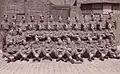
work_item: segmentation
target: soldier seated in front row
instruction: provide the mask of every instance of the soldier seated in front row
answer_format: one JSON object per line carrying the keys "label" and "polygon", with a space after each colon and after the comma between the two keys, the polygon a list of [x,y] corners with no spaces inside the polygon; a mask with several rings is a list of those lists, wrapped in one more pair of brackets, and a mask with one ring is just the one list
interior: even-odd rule
{"label": "soldier seated in front row", "polygon": [[43,42],[42,50],[43,48],[42,52],[44,56],[43,59],[43,60],[46,59],[50,60],[51,62],[52,60],[51,54],[53,51],[52,47],[51,49],[51,44],[49,39],[47,37],[47,40]]}
{"label": "soldier seated in front row", "polygon": [[95,48],[96,46],[93,41],[92,36],[91,38],[88,34],[88,43],[86,45],[86,47],[85,47],[89,56],[88,59],[90,61],[94,60],[94,56],[96,55],[97,49]]}
{"label": "soldier seated in front row", "polygon": [[3,57],[7,58],[7,62],[9,63],[10,62],[15,62],[16,61],[16,57],[17,57],[19,53],[18,54],[19,49],[19,45],[14,43],[13,39],[11,43],[6,45],[3,50],[3,54],[2,52],[3,56]]}
{"label": "soldier seated in front row", "polygon": [[31,52],[31,43],[30,42],[26,42],[26,40],[23,40],[23,44],[20,45],[20,51],[19,52],[21,56],[21,59],[19,60],[23,61],[24,60],[29,61],[28,57]]}
{"label": "soldier seated in front row", "polygon": [[41,47],[43,47],[39,45],[41,45],[37,36],[35,36],[35,41],[33,41],[32,46],[32,52],[34,56],[33,62],[34,61],[39,61],[39,63],[41,59],[39,57],[42,51]]}
{"label": "soldier seated in front row", "polygon": [[83,62],[82,56],[83,56],[86,50],[85,47],[85,43],[82,41],[77,41],[79,42],[75,43],[75,47],[74,48],[75,51],[74,55],[76,56],[74,56],[77,61]]}

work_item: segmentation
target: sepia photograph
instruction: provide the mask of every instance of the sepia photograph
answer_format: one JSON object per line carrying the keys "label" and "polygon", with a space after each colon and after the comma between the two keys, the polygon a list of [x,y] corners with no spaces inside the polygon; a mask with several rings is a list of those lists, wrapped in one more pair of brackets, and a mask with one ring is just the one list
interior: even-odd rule
{"label": "sepia photograph", "polygon": [[0,74],[120,74],[120,0],[0,0]]}

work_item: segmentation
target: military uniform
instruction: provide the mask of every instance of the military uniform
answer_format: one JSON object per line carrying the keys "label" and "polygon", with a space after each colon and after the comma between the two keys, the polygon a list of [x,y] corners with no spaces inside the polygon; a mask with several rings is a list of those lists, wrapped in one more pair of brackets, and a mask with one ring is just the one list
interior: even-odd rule
{"label": "military uniform", "polygon": [[83,62],[82,56],[83,56],[86,50],[85,47],[85,43],[83,41],[79,41],[78,39],[77,43],[76,43],[74,48],[75,52],[74,55],[77,57],[75,57],[77,61],[79,61]]}
{"label": "military uniform", "polygon": [[97,41],[99,41],[97,45],[95,46],[98,46],[98,51],[99,51],[101,56],[98,58],[103,61],[104,61],[104,57],[108,54],[108,48],[106,48],[106,43],[104,39],[100,36],[99,40]]}
{"label": "military uniform", "polygon": [[48,22],[48,24],[49,30],[53,30],[51,31],[56,30],[57,30],[57,23],[53,21],[52,21]]}
{"label": "military uniform", "polygon": [[11,44],[6,47],[6,51],[4,50],[6,52],[3,52],[3,56],[4,56],[8,59],[7,62],[10,63],[8,62],[13,62],[17,59],[14,59],[18,56],[19,46],[20,45],[15,44],[17,45],[13,44]]}
{"label": "military uniform", "polygon": [[57,29],[59,30],[63,30],[66,26],[64,25],[66,24],[61,21],[63,20],[62,17],[59,17],[59,21],[57,23]]}
{"label": "military uniform", "polygon": [[7,19],[3,20],[3,22],[1,24],[1,28],[7,30],[9,30],[9,23],[8,19]]}
{"label": "military uniform", "polygon": [[116,28],[116,22],[113,18],[111,13],[109,13],[109,18],[107,20],[108,26],[107,24],[108,29],[113,30],[117,29]]}
{"label": "military uniform", "polygon": [[20,28],[23,30],[21,31],[26,31],[27,29],[27,23],[25,21],[20,23]]}
{"label": "military uniform", "polygon": [[11,44],[13,40],[13,38],[11,34],[7,34],[6,39],[5,43],[6,41],[6,45]]}
{"label": "military uniform", "polygon": [[22,55],[21,61],[24,60],[29,61],[28,57],[31,52],[31,43],[29,42],[25,43],[27,42],[25,41],[24,40],[22,45],[20,45],[20,52],[19,50],[21,57]]}
{"label": "military uniform", "polygon": [[32,53],[34,54],[35,58],[34,57],[33,61],[37,60],[40,61],[40,57],[39,59],[40,54],[42,51],[43,50],[39,48],[41,48],[39,44],[40,43],[35,41],[32,45]]}
{"label": "military uniform", "polygon": [[92,58],[94,61],[94,56],[96,55],[97,49],[94,47],[96,46],[93,41],[92,36],[88,33],[87,37],[88,35],[88,43],[86,44],[86,48],[87,52],[89,55],[89,56],[88,60],[91,61],[92,61]]}
{"label": "military uniform", "polygon": [[89,28],[91,31],[94,31],[96,23],[95,21],[90,21]]}
{"label": "military uniform", "polygon": [[78,17],[76,17],[75,24],[76,24],[75,29],[77,30],[81,30],[81,21],[80,23]]}
{"label": "military uniform", "polygon": [[67,18],[67,23],[65,25],[67,30],[71,30],[72,29],[72,25],[70,17]]}
{"label": "military uniform", "polygon": [[44,46],[43,47],[43,51],[42,51],[44,55],[43,60],[46,59],[50,59],[48,60],[52,61],[51,55],[50,55],[53,51],[53,49],[51,47],[52,44],[46,41],[42,43],[44,44],[42,45],[46,45]]}

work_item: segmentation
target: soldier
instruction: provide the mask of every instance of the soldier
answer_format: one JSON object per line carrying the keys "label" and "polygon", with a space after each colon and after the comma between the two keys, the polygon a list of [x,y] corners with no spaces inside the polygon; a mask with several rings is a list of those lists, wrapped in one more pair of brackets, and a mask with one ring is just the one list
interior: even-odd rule
{"label": "soldier", "polygon": [[97,49],[95,47],[96,45],[94,43],[92,38],[88,32],[88,36],[87,34],[88,38],[88,43],[86,44],[86,48],[87,52],[89,55],[88,61],[89,60],[90,61],[94,60],[95,54],[96,56]]}
{"label": "soldier", "polygon": [[74,58],[78,61],[83,62],[82,56],[83,56],[86,50],[85,48],[85,44],[84,41],[81,41],[80,37],[76,36],[79,38],[75,43],[74,52],[73,56],[74,54],[73,58]]}
{"label": "soldier", "polygon": [[57,58],[56,62],[57,60],[57,62],[61,60],[64,61],[66,60],[64,59],[65,51],[64,47],[61,46],[63,45],[57,45],[57,47],[55,53],[55,54]]}
{"label": "soldier", "polygon": [[[48,42],[51,41],[47,39],[47,41],[44,41],[43,44],[43,51],[42,51],[44,55],[43,60],[46,59],[50,59],[48,60],[52,61],[51,54],[53,52],[53,48],[52,50],[51,45],[53,43]],[[44,47],[44,45],[45,45],[45,46]]]}
{"label": "soldier", "polygon": [[99,60],[100,59],[102,61],[104,61],[104,59],[108,53],[108,48],[106,48],[106,42],[105,41],[107,40],[103,39],[104,35],[105,34],[100,34],[98,42],[99,43],[95,46],[99,46],[97,48],[100,54]]}
{"label": "soldier", "polygon": [[63,48],[65,49],[66,61],[65,62],[69,61],[73,64],[76,62],[74,61],[72,56],[73,56],[75,52],[75,47],[74,49],[75,43],[73,41],[69,44],[65,44],[67,45]]}
{"label": "soldier", "polygon": [[16,28],[17,19],[16,15],[13,15],[12,18],[11,25],[9,25],[13,28]]}
{"label": "soldier", "polygon": [[[35,30],[30,30],[26,31],[26,41],[30,42],[35,40],[35,36],[36,32]],[[25,33],[24,32],[24,34],[25,34]]]}
{"label": "soldier", "polygon": [[88,23],[89,27],[88,26],[89,30],[94,31],[95,27],[96,24],[95,19],[93,14],[91,14],[91,19],[89,25]]}
{"label": "soldier", "polygon": [[106,48],[108,51],[107,56],[106,54],[105,58],[115,58],[116,56],[114,52],[114,50],[115,50],[117,49],[112,49],[112,45],[111,45],[109,40],[107,38],[106,41],[106,45],[105,43]]}
{"label": "soldier", "polygon": [[103,26],[104,22],[102,18],[103,16],[103,15],[101,15],[103,14],[99,15],[99,18],[97,23],[96,24],[96,30],[102,31],[101,30],[105,27]]}
{"label": "soldier", "polygon": [[71,22],[71,18],[69,17],[67,17],[67,21],[65,29],[66,27],[67,30],[71,30],[72,23]]}
{"label": "soldier", "polygon": [[11,33],[8,32],[6,36],[5,41],[6,43],[5,44],[7,45],[11,44],[13,39]]}
{"label": "soldier", "polygon": [[39,30],[44,30],[45,29],[44,26],[44,16],[40,15],[40,20],[38,24],[39,28]]}
{"label": "soldier", "polygon": [[11,28],[10,31],[7,32],[14,36],[18,34],[18,32],[15,28]]}
{"label": "soldier", "polygon": [[17,36],[16,34],[16,43],[18,44],[22,44],[22,42],[26,37],[24,33],[21,29],[19,29],[18,34]]}
{"label": "soldier", "polygon": [[52,15],[50,15],[48,25],[49,30],[55,30],[57,28],[57,24],[55,23]]}
{"label": "soldier", "polygon": [[22,56],[20,60],[23,61],[24,60],[29,61],[28,57],[31,52],[31,43],[30,42],[26,42],[26,40],[22,40],[24,41],[22,43],[24,44],[20,45],[20,51],[19,52],[21,56]]}
{"label": "soldier", "polygon": [[116,53],[120,51],[117,50],[117,46],[115,41],[114,36],[115,35],[111,34],[107,36],[110,38],[105,40],[108,40],[106,41],[106,45],[109,50],[108,51],[108,55],[107,56],[111,58],[116,58],[117,57]]}
{"label": "soldier", "polygon": [[0,29],[2,29],[2,30],[1,34],[2,32],[1,36],[3,44],[5,44],[5,40],[7,33],[9,30],[9,25],[8,16],[6,15],[5,14],[3,20],[0,25]]}
{"label": "soldier", "polygon": [[4,15],[3,20],[1,24],[1,28],[6,30],[7,32],[9,29],[9,25],[8,16],[6,15]]}
{"label": "soldier", "polygon": [[[62,41],[62,45],[64,50],[65,50],[65,56],[66,56],[65,60],[66,58],[65,62],[70,61],[73,65],[75,62],[72,57],[74,52],[74,48],[73,47],[75,43],[70,41],[70,38],[66,37],[64,37]],[[63,52],[64,52],[64,51],[63,50]]]}
{"label": "soldier", "polygon": [[78,17],[75,17],[75,22],[76,24],[75,29],[80,30],[81,30],[81,23]]}
{"label": "soldier", "polygon": [[40,62],[40,58],[39,58],[41,51],[39,43],[39,40],[37,34],[35,37],[35,41],[33,41],[32,46],[32,52],[34,56],[34,57],[33,61],[37,61],[36,60]]}
{"label": "soldier", "polygon": [[25,18],[25,16],[23,16],[22,18],[22,22],[21,20],[19,27],[23,30],[21,31],[26,31],[27,29],[27,24]]}
{"label": "soldier", "polygon": [[111,13],[113,12],[109,13],[109,17],[106,22],[106,28],[110,30],[113,30],[111,29],[115,30],[116,28],[116,22],[113,18],[113,13]]}
{"label": "soldier", "polygon": [[37,24],[34,19],[35,17],[34,16],[30,16],[30,23],[29,24],[33,30],[36,30],[37,27],[36,26]]}
{"label": "soldier", "polygon": [[59,20],[57,24],[57,29],[59,30],[63,30],[65,26],[64,27],[65,24],[61,21],[63,21],[62,17],[59,16]]}
{"label": "soldier", "polygon": [[8,45],[7,44],[3,51],[3,56],[7,58],[7,62],[9,63],[10,62],[15,62],[16,60],[17,55],[18,57],[19,51],[18,53],[19,49],[19,45],[14,43],[14,41],[12,41],[12,43]]}

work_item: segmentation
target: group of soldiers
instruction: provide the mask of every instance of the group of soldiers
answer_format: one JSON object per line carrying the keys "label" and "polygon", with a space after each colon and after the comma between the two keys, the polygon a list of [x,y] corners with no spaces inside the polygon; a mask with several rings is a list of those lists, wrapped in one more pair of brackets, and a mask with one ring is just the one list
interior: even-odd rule
{"label": "group of soldiers", "polygon": [[13,19],[11,25],[9,22],[7,14],[6,16],[5,14],[4,19],[1,25],[1,27],[5,29],[6,31],[5,42],[3,48],[3,58],[6,58],[6,61],[9,62],[14,62],[17,60],[24,60],[29,61],[30,57],[31,59],[32,57],[33,61],[40,61],[46,59],[50,60],[51,62],[55,57],[56,61],[60,61],[61,60],[65,62],[69,61],[73,64],[77,62],[83,63],[83,57],[87,57],[89,61],[91,61],[95,59],[95,57],[99,58],[102,61],[109,58],[115,58],[119,59],[119,52],[117,49],[115,41],[115,36],[116,24],[116,20],[115,22],[112,18],[111,12],[109,15],[109,18],[104,20],[102,19],[102,15],[99,15],[99,20],[95,20],[94,18],[94,14],[91,14],[91,20],[87,21],[86,22],[85,20],[83,24],[76,15],[75,20],[76,21],[72,22],[70,17],[68,17],[66,22],[63,22],[62,16],[61,18],[59,15],[59,21],[55,22],[53,16],[51,15],[50,14],[49,19],[47,22],[44,20],[44,16],[41,15],[39,21],[40,22],[35,22],[34,17],[35,16],[30,16],[30,22],[26,22],[25,16],[23,16],[21,21],[18,23],[16,20],[16,16],[13,16]]}

